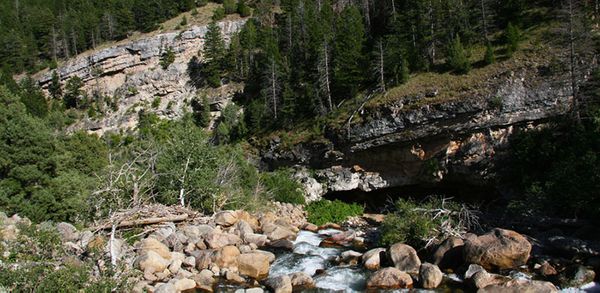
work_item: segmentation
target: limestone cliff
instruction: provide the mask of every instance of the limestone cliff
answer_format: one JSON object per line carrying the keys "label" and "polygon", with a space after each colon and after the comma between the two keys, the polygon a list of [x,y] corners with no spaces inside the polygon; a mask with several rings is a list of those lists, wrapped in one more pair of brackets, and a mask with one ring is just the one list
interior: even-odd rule
{"label": "limestone cliff", "polygon": [[[72,77],[79,76],[84,82],[83,90],[88,93],[97,92],[114,101],[117,107],[113,109],[106,108],[101,118],[85,119],[72,127],[76,129],[84,129],[101,134],[108,131],[132,129],[137,125],[138,111],[142,109],[154,112],[163,118],[175,118],[181,116],[185,109],[189,108],[189,100],[197,94],[188,72],[188,63],[203,48],[204,36],[207,31],[207,26],[193,26],[183,31],[164,33],[121,44],[108,48],[84,54],[70,60],[56,70],[63,84]],[[231,35],[240,30],[246,20],[218,22],[226,42],[230,40]],[[209,93],[209,100],[216,102],[231,97],[231,93],[239,90],[239,86],[229,84]],[[169,47],[175,54],[175,60],[168,68],[163,69],[160,64],[160,57]],[[35,77],[43,88],[47,88],[51,81],[52,72],[42,72]],[[156,107],[151,107],[152,101],[161,101]]]}
{"label": "limestone cliff", "polygon": [[482,186],[495,184],[500,163],[505,156],[510,137],[515,133],[533,127],[538,127],[552,118],[565,114],[570,108],[572,96],[565,74],[549,74],[544,64],[523,63],[506,70],[499,70],[481,79],[481,83],[441,97],[437,89],[445,86],[432,81],[428,88],[420,89],[420,93],[368,106],[360,109],[354,122],[326,130],[325,141],[300,143],[289,147],[275,138],[262,150],[263,162],[270,168],[299,165],[317,169],[314,178],[324,186],[314,189],[314,181],[307,190],[317,190],[321,193],[352,190],[371,191],[385,188],[417,185],[432,186],[441,182]]}

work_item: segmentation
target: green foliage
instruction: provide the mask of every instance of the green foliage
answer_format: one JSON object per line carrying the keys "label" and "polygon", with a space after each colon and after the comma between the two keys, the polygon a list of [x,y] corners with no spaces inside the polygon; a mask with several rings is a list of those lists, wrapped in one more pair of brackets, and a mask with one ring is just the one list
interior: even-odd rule
{"label": "green foliage", "polygon": [[155,109],[159,107],[161,103],[162,100],[161,97],[157,97],[159,96],[155,97],[151,104],[152,108],[156,108]]}
{"label": "green foliage", "polygon": [[161,55],[160,62],[161,67],[165,70],[174,62],[175,58],[175,54],[173,50],[170,47]]}
{"label": "green foliage", "polygon": [[462,44],[460,37],[457,35],[453,40],[448,48],[447,58],[446,62],[449,68],[450,68],[456,72],[461,74],[465,74],[469,72],[471,68],[471,65],[467,53]]}
{"label": "green foliage", "polygon": [[[429,198],[426,201],[419,203],[412,200],[398,199],[395,204],[395,210],[387,215],[380,229],[381,232],[380,245],[391,245],[399,242],[408,244],[416,248],[424,247],[430,239],[441,239],[447,237],[444,233],[444,229],[453,229],[455,233],[465,232],[466,227],[460,218],[463,207],[449,201],[438,198]],[[446,211],[443,214],[440,210]]]}
{"label": "green foliage", "polygon": [[224,19],[226,15],[225,10],[224,8],[220,7],[219,7],[215,9],[212,16],[212,20],[214,21],[218,21]]}
{"label": "green foliage", "polygon": [[182,19],[179,25],[182,26],[186,26],[188,23],[187,17],[184,15],[182,18]]}
{"label": "green foliage", "polygon": [[511,23],[509,23],[506,29],[504,37],[506,45],[506,49],[507,53],[508,56],[512,56],[518,49],[519,47],[519,43],[521,39],[521,35],[520,31],[517,26],[515,26]]}
{"label": "green foliage", "polygon": [[48,104],[45,96],[41,90],[30,76],[21,81],[20,86],[21,90],[20,93],[21,101],[26,107],[29,113],[34,116],[39,117],[45,117],[48,113]]}
{"label": "green foliage", "polygon": [[336,57],[333,72],[336,87],[341,95],[347,97],[353,97],[357,92],[363,80],[363,74],[364,60],[363,47],[366,40],[365,31],[362,20],[363,19],[357,7],[353,6],[347,6],[338,18],[336,23],[337,33],[335,40],[335,50],[334,54]]}
{"label": "green foliage", "polygon": [[192,105],[193,114],[196,125],[203,128],[208,127],[212,118],[211,114],[210,107],[207,96],[203,95],[201,99],[196,98],[192,100],[191,107]]}
{"label": "green foliage", "polygon": [[81,107],[83,101],[82,97],[83,93],[80,88],[83,87],[83,80],[77,76],[72,76],[67,82],[65,88],[65,93],[63,97],[63,102],[66,108],[76,108]]}
{"label": "green foliage", "polygon": [[58,75],[56,71],[53,71],[52,76],[51,82],[48,88],[48,90],[50,94],[53,99],[58,100],[62,97],[62,89],[59,76]]}
{"label": "green foliage", "polygon": [[0,88],[0,157],[0,208],[9,213],[18,213],[35,221],[50,220],[75,221],[85,216],[81,212],[93,186],[94,174],[104,167],[106,159],[99,140],[86,134],[77,134],[69,138],[58,135],[46,125],[45,121],[29,115],[18,97],[9,93],[5,88]]}
{"label": "green foliage", "polygon": [[322,225],[328,223],[340,223],[347,219],[348,217],[362,215],[364,211],[363,207],[354,203],[350,204],[337,200],[332,201],[326,200],[319,200],[321,201],[312,202],[305,207],[308,214],[308,221],[317,225]]}
{"label": "green foliage", "polygon": [[600,114],[596,112],[590,121],[579,127],[570,120],[560,121],[546,128],[528,131],[517,136],[511,143],[512,160],[510,166],[510,172],[506,179],[517,186],[524,194],[518,198],[513,199],[510,206],[514,212],[521,214],[555,216],[600,219],[600,197],[597,192],[600,187],[600,134],[599,120]]}
{"label": "green foliage", "polygon": [[495,55],[494,48],[490,42],[488,42],[486,46],[486,50],[484,56],[484,62],[486,65],[490,65],[494,63],[495,63],[496,59]]}
{"label": "green foliage", "polygon": [[244,118],[241,114],[239,106],[234,104],[230,104],[223,109],[221,118],[218,122],[218,124],[214,134],[216,142],[220,144],[226,144],[234,141],[242,137],[246,134],[246,128]]}
{"label": "green foliage", "polygon": [[225,14],[232,14],[236,12],[237,4],[235,0],[223,0],[223,8],[225,12]]}
{"label": "green foliage", "polygon": [[298,204],[304,204],[305,202],[301,184],[292,178],[293,174],[291,169],[280,169],[273,172],[261,174],[261,178],[269,197],[276,201],[280,202]]}
{"label": "green foliage", "polygon": [[245,2],[245,0],[240,0],[237,5],[237,9],[238,15],[239,13],[241,17],[247,17],[251,15],[252,14],[252,10],[251,9]]}
{"label": "green foliage", "polygon": [[205,44],[202,52],[205,62],[205,68],[203,69],[203,73],[207,80],[209,86],[214,87],[219,87],[221,84],[221,76],[224,65],[225,57],[225,45],[220,28],[214,21],[209,24],[207,32],[205,36]]}

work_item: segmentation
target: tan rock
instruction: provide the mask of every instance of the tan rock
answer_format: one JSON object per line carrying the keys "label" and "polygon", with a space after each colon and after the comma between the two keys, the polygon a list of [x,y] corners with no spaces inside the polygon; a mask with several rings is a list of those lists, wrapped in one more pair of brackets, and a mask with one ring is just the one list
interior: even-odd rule
{"label": "tan rock", "polygon": [[237,212],[237,216],[239,220],[242,220],[249,224],[253,231],[258,231],[260,228],[260,224],[257,218],[252,215],[246,211],[240,210],[238,211]]}
{"label": "tan rock", "polygon": [[243,235],[243,239],[245,243],[252,244],[252,243],[260,247],[264,247],[266,244],[268,240],[267,236],[261,234],[257,234],[251,233],[253,234],[247,234]]}
{"label": "tan rock", "polygon": [[227,227],[234,225],[238,220],[238,214],[234,211],[223,211],[216,213],[214,216],[215,223],[222,226]]}
{"label": "tan rock", "polygon": [[292,293],[293,289],[291,280],[290,276],[284,275],[282,276],[281,276],[270,278],[266,281],[267,286],[271,288],[274,292],[275,293]]}
{"label": "tan rock", "polygon": [[318,232],[319,228],[319,227],[311,223],[305,223],[302,227],[302,229],[307,231],[314,232]]}
{"label": "tan rock", "polygon": [[236,234],[243,238],[244,235],[247,234],[252,234],[255,232],[254,231],[250,224],[243,220],[239,220],[234,226],[235,226]]}
{"label": "tan rock", "polygon": [[260,279],[265,277],[268,275],[270,266],[269,259],[265,254],[253,252],[254,253],[242,254],[238,256],[238,270],[240,274],[256,279]]}
{"label": "tan rock", "polygon": [[246,282],[246,280],[237,273],[231,271],[227,271],[225,277],[226,275],[226,280],[239,284],[242,284]]}
{"label": "tan rock", "polygon": [[181,268],[183,262],[179,259],[173,259],[168,267],[169,271],[170,271],[174,274],[177,274],[178,272]]}
{"label": "tan rock", "polygon": [[363,266],[369,270],[377,270],[380,268],[381,260],[380,255],[385,254],[386,250],[387,249],[381,248],[376,248],[370,250],[363,254],[362,258],[362,262]]}
{"label": "tan rock", "polygon": [[154,293],[176,293],[177,291],[175,285],[170,283],[165,283],[156,287],[156,291],[155,289]]}
{"label": "tan rock", "polygon": [[367,283],[367,287],[369,290],[378,289],[384,289],[388,290],[392,289],[396,289],[413,288],[413,283],[412,278],[407,273],[403,272],[396,268],[392,267],[388,267],[377,271],[370,277]]}
{"label": "tan rock", "polygon": [[216,282],[213,276],[212,275],[212,271],[210,275],[202,272],[208,271],[209,270],[204,270],[199,274],[192,277],[192,278],[196,283],[196,288],[201,290],[205,292],[213,292],[213,286]]}
{"label": "tan rock", "polygon": [[390,258],[394,264],[396,268],[402,271],[415,274],[419,271],[421,264],[420,260],[415,249],[408,245],[400,243],[398,243],[391,246],[388,251]]}
{"label": "tan rock", "polygon": [[170,262],[159,255],[159,254],[152,250],[149,250],[137,258],[136,262],[141,271],[157,272],[161,272],[165,270],[170,263]]}
{"label": "tan rock", "polygon": [[174,283],[175,289],[179,292],[194,289],[196,286],[196,282],[193,280],[185,278],[177,280]]}
{"label": "tan rock", "polygon": [[225,233],[222,233],[215,231],[206,236],[205,241],[208,247],[214,249],[218,249],[225,246],[241,244],[242,242],[241,238],[237,235]]}
{"label": "tan rock", "polygon": [[553,284],[549,282],[541,281],[536,281],[519,279],[515,279],[509,281],[502,284],[496,284],[487,286],[477,291],[479,293],[551,293],[558,292],[557,288]]}
{"label": "tan rock", "polygon": [[443,269],[451,268],[455,268],[459,266],[464,262],[463,251],[464,245],[464,241],[460,238],[452,236],[443,241],[436,249],[433,255],[433,263]]}
{"label": "tan rock", "polygon": [[306,289],[314,288],[315,287],[315,283],[311,276],[303,272],[297,272],[289,275],[293,289],[295,290]]}
{"label": "tan rock", "polygon": [[151,251],[153,251],[160,255],[163,258],[168,260],[172,258],[171,253],[168,247],[164,244],[155,238],[150,237],[141,241],[140,248],[142,252]]}
{"label": "tan rock", "polygon": [[269,263],[273,263],[276,259],[276,257],[274,253],[268,251],[260,250],[254,250],[253,253],[257,253],[265,255],[268,259]]}
{"label": "tan rock", "polygon": [[516,268],[525,264],[529,258],[532,246],[524,236],[514,231],[496,228],[490,232],[481,236],[468,238],[465,242],[464,253],[464,257],[466,262],[480,265],[487,269],[505,269]]}
{"label": "tan rock", "polygon": [[237,267],[237,260],[240,253],[239,249],[235,246],[226,246],[222,248],[215,253],[213,257],[213,262],[221,268],[226,268]]}
{"label": "tan rock", "polygon": [[440,269],[436,265],[428,263],[423,263],[420,267],[419,273],[419,277],[420,281],[422,287],[426,289],[434,289],[438,287],[441,283],[443,279],[443,275]]}

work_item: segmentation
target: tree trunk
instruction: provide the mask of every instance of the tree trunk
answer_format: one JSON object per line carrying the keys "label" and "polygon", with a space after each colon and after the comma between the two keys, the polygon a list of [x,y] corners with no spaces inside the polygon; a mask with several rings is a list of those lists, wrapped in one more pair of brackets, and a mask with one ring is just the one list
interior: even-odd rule
{"label": "tree trunk", "polygon": [[572,91],[572,108],[573,113],[576,123],[581,124],[581,119],[579,111],[579,107],[577,91],[576,69],[575,66],[576,61],[575,58],[575,49],[574,26],[574,21],[573,0],[569,0],[569,32],[570,54],[570,75]]}

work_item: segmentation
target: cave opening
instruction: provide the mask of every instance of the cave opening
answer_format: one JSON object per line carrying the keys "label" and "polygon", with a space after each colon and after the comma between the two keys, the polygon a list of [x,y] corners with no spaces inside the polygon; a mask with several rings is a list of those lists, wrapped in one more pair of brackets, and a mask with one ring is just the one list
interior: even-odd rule
{"label": "cave opening", "polygon": [[454,184],[443,182],[433,185],[413,185],[407,186],[386,188],[367,192],[360,190],[341,191],[329,192],[322,197],[328,200],[339,200],[348,203],[355,203],[363,205],[366,213],[386,213],[392,208],[395,201],[400,198],[408,199],[410,198],[420,202],[432,196],[437,196],[447,198],[459,203],[463,203],[474,206],[483,207],[492,204],[500,197],[500,193],[496,188],[488,186],[481,186],[461,184]]}

